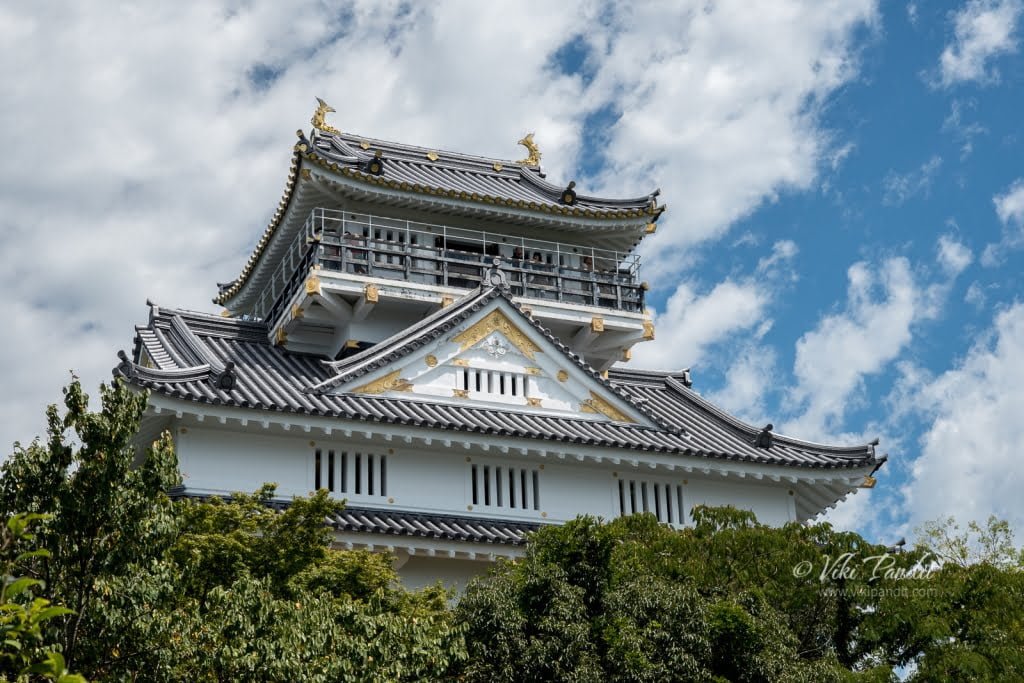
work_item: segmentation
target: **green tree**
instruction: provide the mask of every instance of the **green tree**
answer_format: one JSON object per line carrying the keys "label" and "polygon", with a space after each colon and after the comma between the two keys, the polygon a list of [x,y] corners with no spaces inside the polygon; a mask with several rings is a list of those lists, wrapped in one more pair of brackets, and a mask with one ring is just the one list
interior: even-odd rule
{"label": "green tree", "polygon": [[972,521],[964,532],[951,518],[929,523],[919,529],[917,550],[922,560],[922,570],[901,582],[897,590],[884,596],[877,608],[867,619],[863,638],[886,644],[887,657],[894,665],[907,666],[913,671],[908,678],[915,681],[999,681],[1024,680],[1024,556],[1013,544],[1011,531],[1007,523],[991,516],[984,526]]}
{"label": "green tree", "polygon": [[109,656],[110,629],[103,617],[104,596],[97,589],[99,582],[130,574],[134,566],[158,559],[175,534],[173,507],[164,492],[179,481],[175,453],[168,433],[140,454],[133,443],[147,400],[145,395],[131,392],[121,384],[101,387],[101,410],[89,411],[89,399],[76,380],[64,390],[64,413],[51,405],[47,411],[47,442],[36,441],[26,448],[16,444],[14,453],[0,469],[0,514],[9,515],[19,511],[47,514],[47,521],[39,527],[39,541],[52,555],[50,559],[31,558],[21,564],[27,574],[41,581],[40,595],[48,600],[58,596],[74,613],[62,618],[57,639],[65,658],[80,670],[88,671]]}
{"label": "green tree", "polygon": [[[147,397],[118,382],[100,389],[100,411],[90,412],[87,398],[76,380],[65,390],[63,411],[52,405],[48,411],[48,439],[16,450],[0,471],[0,512],[27,511],[48,516],[39,527],[39,540],[54,550],[49,558],[34,553],[16,559],[43,601],[60,597],[73,611],[50,612],[41,632],[50,631],[58,655],[93,679],[109,681],[402,681],[443,679],[451,665],[465,657],[463,628],[455,624],[446,593],[438,588],[417,592],[401,590],[387,556],[333,550],[324,518],[339,508],[325,492],[279,505],[271,484],[251,495],[237,494],[226,500],[172,502],[165,492],[180,481],[171,437],[166,433],[145,450],[135,444]],[[53,671],[64,667],[56,658]]]}
{"label": "green tree", "polygon": [[44,548],[22,549],[23,545],[36,539],[29,526],[46,517],[42,514],[18,513],[10,517],[0,531],[0,632],[2,639],[0,646],[0,680],[27,681],[32,674],[62,683],[85,683],[85,678],[67,672],[63,655],[45,642],[44,628],[50,620],[71,614],[71,610],[51,603],[46,598],[34,597],[33,593],[43,587],[40,580],[16,576],[17,567],[31,558],[45,558],[50,555]]}
{"label": "green tree", "polygon": [[[884,555],[886,549],[866,543],[857,535],[834,532],[828,525],[771,527],[758,524],[751,514],[730,508],[694,510],[695,526],[677,532],[657,522],[651,514],[626,517],[607,524],[583,517],[561,527],[545,527],[531,537],[525,559],[500,565],[492,574],[471,584],[456,611],[469,627],[467,638],[470,658],[464,672],[468,680],[691,681],[768,681],[891,680],[893,668],[881,661],[877,643],[860,639],[864,619],[878,604],[879,589],[896,581],[863,569],[850,575],[832,570],[847,552],[862,557]],[[908,552],[899,562],[908,566],[915,560]]]}

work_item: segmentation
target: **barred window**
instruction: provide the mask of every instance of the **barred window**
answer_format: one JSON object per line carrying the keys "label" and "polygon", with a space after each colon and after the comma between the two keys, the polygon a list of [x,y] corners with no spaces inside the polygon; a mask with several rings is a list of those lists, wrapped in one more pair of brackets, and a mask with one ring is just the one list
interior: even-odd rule
{"label": "barred window", "polygon": [[539,469],[499,465],[472,464],[469,469],[472,505],[477,506],[523,510],[540,510]]}
{"label": "barred window", "polygon": [[529,380],[525,374],[492,370],[465,368],[459,368],[455,377],[456,389],[464,390],[472,394],[496,395],[501,396],[524,397],[528,396]]}
{"label": "barred window", "polygon": [[317,448],[314,452],[314,489],[325,488],[332,493],[363,496],[387,496],[387,456],[339,450]]}
{"label": "barred window", "polygon": [[619,514],[623,516],[636,513],[649,512],[653,513],[659,521],[670,524],[681,525],[685,523],[683,500],[683,486],[679,484],[633,479],[619,479],[617,488],[619,509]]}

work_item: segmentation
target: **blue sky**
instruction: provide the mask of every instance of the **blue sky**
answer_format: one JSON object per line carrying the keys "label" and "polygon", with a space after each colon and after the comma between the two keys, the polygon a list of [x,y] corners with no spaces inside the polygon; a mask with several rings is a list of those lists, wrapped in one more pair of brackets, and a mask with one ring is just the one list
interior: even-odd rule
{"label": "blue sky", "polygon": [[658,339],[634,349],[634,365],[693,369],[697,389],[746,419],[807,439],[846,443],[880,438],[891,458],[876,489],[859,493],[828,514],[835,523],[887,541],[940,514],[980,520],[992,512],[1024,529],[1019,445],[1024,439],[1024,315],[1021,275],[1024,256],[1024,24],[1024,0],[888,3],[858,0],[607,3],[344,2],[246,3],[222,0],[191,6],[140,3],[98,15],[72,3],[0,8],[0,68],[6,93],[0,116],[0,252],[8,353],[1,355],[0,442],[27,441],[43,430],[42,411],[74,370],[90,387],[105,379],[146,313],[144,301],[211,311],[215,284],[235,277],[278,202],[296,127],[306,128],[318,95],[336,107],[331,123],[351,132],[503,158],[519,158],[515,140],[535,130],[550,180],[577,180],[581,191],[631,197],[659,186],[670,209],[643,248]]}

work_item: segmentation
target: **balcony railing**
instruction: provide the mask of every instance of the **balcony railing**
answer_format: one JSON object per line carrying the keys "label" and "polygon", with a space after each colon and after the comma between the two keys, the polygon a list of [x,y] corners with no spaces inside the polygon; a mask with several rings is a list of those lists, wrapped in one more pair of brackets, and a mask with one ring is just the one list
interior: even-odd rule
{"label": "balcony railing", "polygon": [[502,258],[502,267],[515,296],[635,312],[644,311],[644,287],[639,281],[639,255],[562,243],[320,208],[314,209],[253,310],[257,317],[274,321],[311,266],[318,263],[322,269],[391,280],[465,289],[478,288],[495,255]]}

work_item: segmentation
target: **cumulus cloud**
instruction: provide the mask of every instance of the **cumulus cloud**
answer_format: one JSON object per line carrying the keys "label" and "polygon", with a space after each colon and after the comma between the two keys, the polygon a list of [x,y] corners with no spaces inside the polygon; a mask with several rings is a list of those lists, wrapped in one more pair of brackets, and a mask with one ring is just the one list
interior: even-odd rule
{"label": "cumulus cloud", "polygon": [[1009,250],[1018,248],[1024,245],[1024,178],[1019,178],[1003,194],[999,194],[993,197],[994,207],[1003,227],[1002,239],[998,242],[987,245],[982,254],[981,263],[988,267],[996,266],[1001,263],[1004,253]]}
{"label": "cumulus cloud", "polygon": [[671,2],[613,4],[612,24],[631,29],[613,32],[605,46],[609,56],[595,78],[590,94],[606,102],[615,99],[614,118],[605,152],[607,164],[597,179],[602,188],[620,190],[626,181],[634,191],[645,191],[655,184],[674,188],[669,203],[686,209],[665,214],[671,229],[661,230],[647,247],[653,266],[671,267],[673,247],[691,246],[720,236],[731,224],[787,189],[807,189],[838,146],[817,120],[828,96],[857,73],[856,29],[874,25],[877,17],[875,3],[867,0],[769,4],[732,1],[681,5]]}
{"label": "cumulus cloud", "polygon": [[993,327],[980,337],[961,363],[935,378],[926,377],[904,392],[904,409],[918,411],[928,419],[929,427],[920,441],[921,454],[912,464],[912,477],[903,490],[909,519],[915,523],[951,514],[961,520],[983,519],[990,514],[1009,520],[1016,529],[1024,528],[1024,508],[1020,504],[1020,492],[1024,486],[1024,470],[1020,466],[1020,447],[1024,440],[1024,422],[1019,418],[1024,412],[1024,304],[1016,304],[996,314]]}
{"label": "cumulus cloud", "polygon": [[[717,347],[735,347],[738,337],[754,342],[763,337],[773,326],[769,311],[772,303],[797,277],[792,264],[800,249],[792,240],[779,240],[773,244],[770,252],[759,260],[752,273],[746,276],[729,277],[707,290],[694,281],[683,281],[667,300],[663,310],[655,311],[654,320],[657,332],[655,340],[636,346],[631,366],[659,369],[688,367],[703,361]],[[737,368],[737,382],[749,373]],[[734,354],[723,362],[737,362]],[[740,407],[739,401],[731,401],[730,406]]]}
{"label": "cumulus cloud", "polygon": [[771,296],[755,282],[728,279],[719,283],[709,291],[701,292],[695,284],[688,282],[681,283],[668,299],[664,311],[655,313],[656,339],[636,347],[630,366],[659,369],[679,369],[700,363],[713,345],[730,339],[735,335],[744,331],[757,330],[765,321],[765,312]]}
{"label": "cumulus cloud", "polygon": [[970,249],[951,234],[945,234],[939,238],[937,246],[937,257],[940,265],[947,274],[954,277],[960,274],[973,260],[973,254]]}
{"label": "cumulus cloud", "polygon": [[856,393],[867,376],[877,373],[898,356],[911,340],[911,326],[921,314],[921,289],[915,281],[908,261],[903,258],[890,258],[875,269],[865,262],[854,263],[847,272],[849,283],[845,310],[823,317],[814,329],[804,334],[797,342],[794,369],[796,384],[789,394],[796,417],[785,422],[784,431],[812,439],[829,440],[842,430],[842,420],[847,410],[858,403]]}
{"label": "cumulus cloud", "polygon": [[732,355],[732,360],[725,373],[725,381],[722,387],[708,395],[708,399],[751,424],[761,424],[770,420],[766,416],[766,398],[778,388],[777,354],[772,347],[754,342],[742,344],[736,353]]}
{"label": "cumulus cloud", "polygon": [[1016,51],[1018,44],[1015,28],[1024,8],[1022,0],[971,0],[958,12],[953,15],[954,33],[953,40],[944,48],[939,61],[939,85],[946,87],[968,81],[991,82],[998,80],[998,72],[988,64],[995,57]]}
{"label": "cumulus cloud", "polygon": [[981,309],[986,303],[987,297],[983,287],[976,281],[970,284],[965,294],[964,298],[965,302],[971,305],[977,309]]}
{"label": "cumulus cloud", "polygon": [[1001,222],[1005,225],[1010,225],[1020,228],[1024,228],[1024,178],[1015,181],[1006,193],[993,198],[997,214]]}

